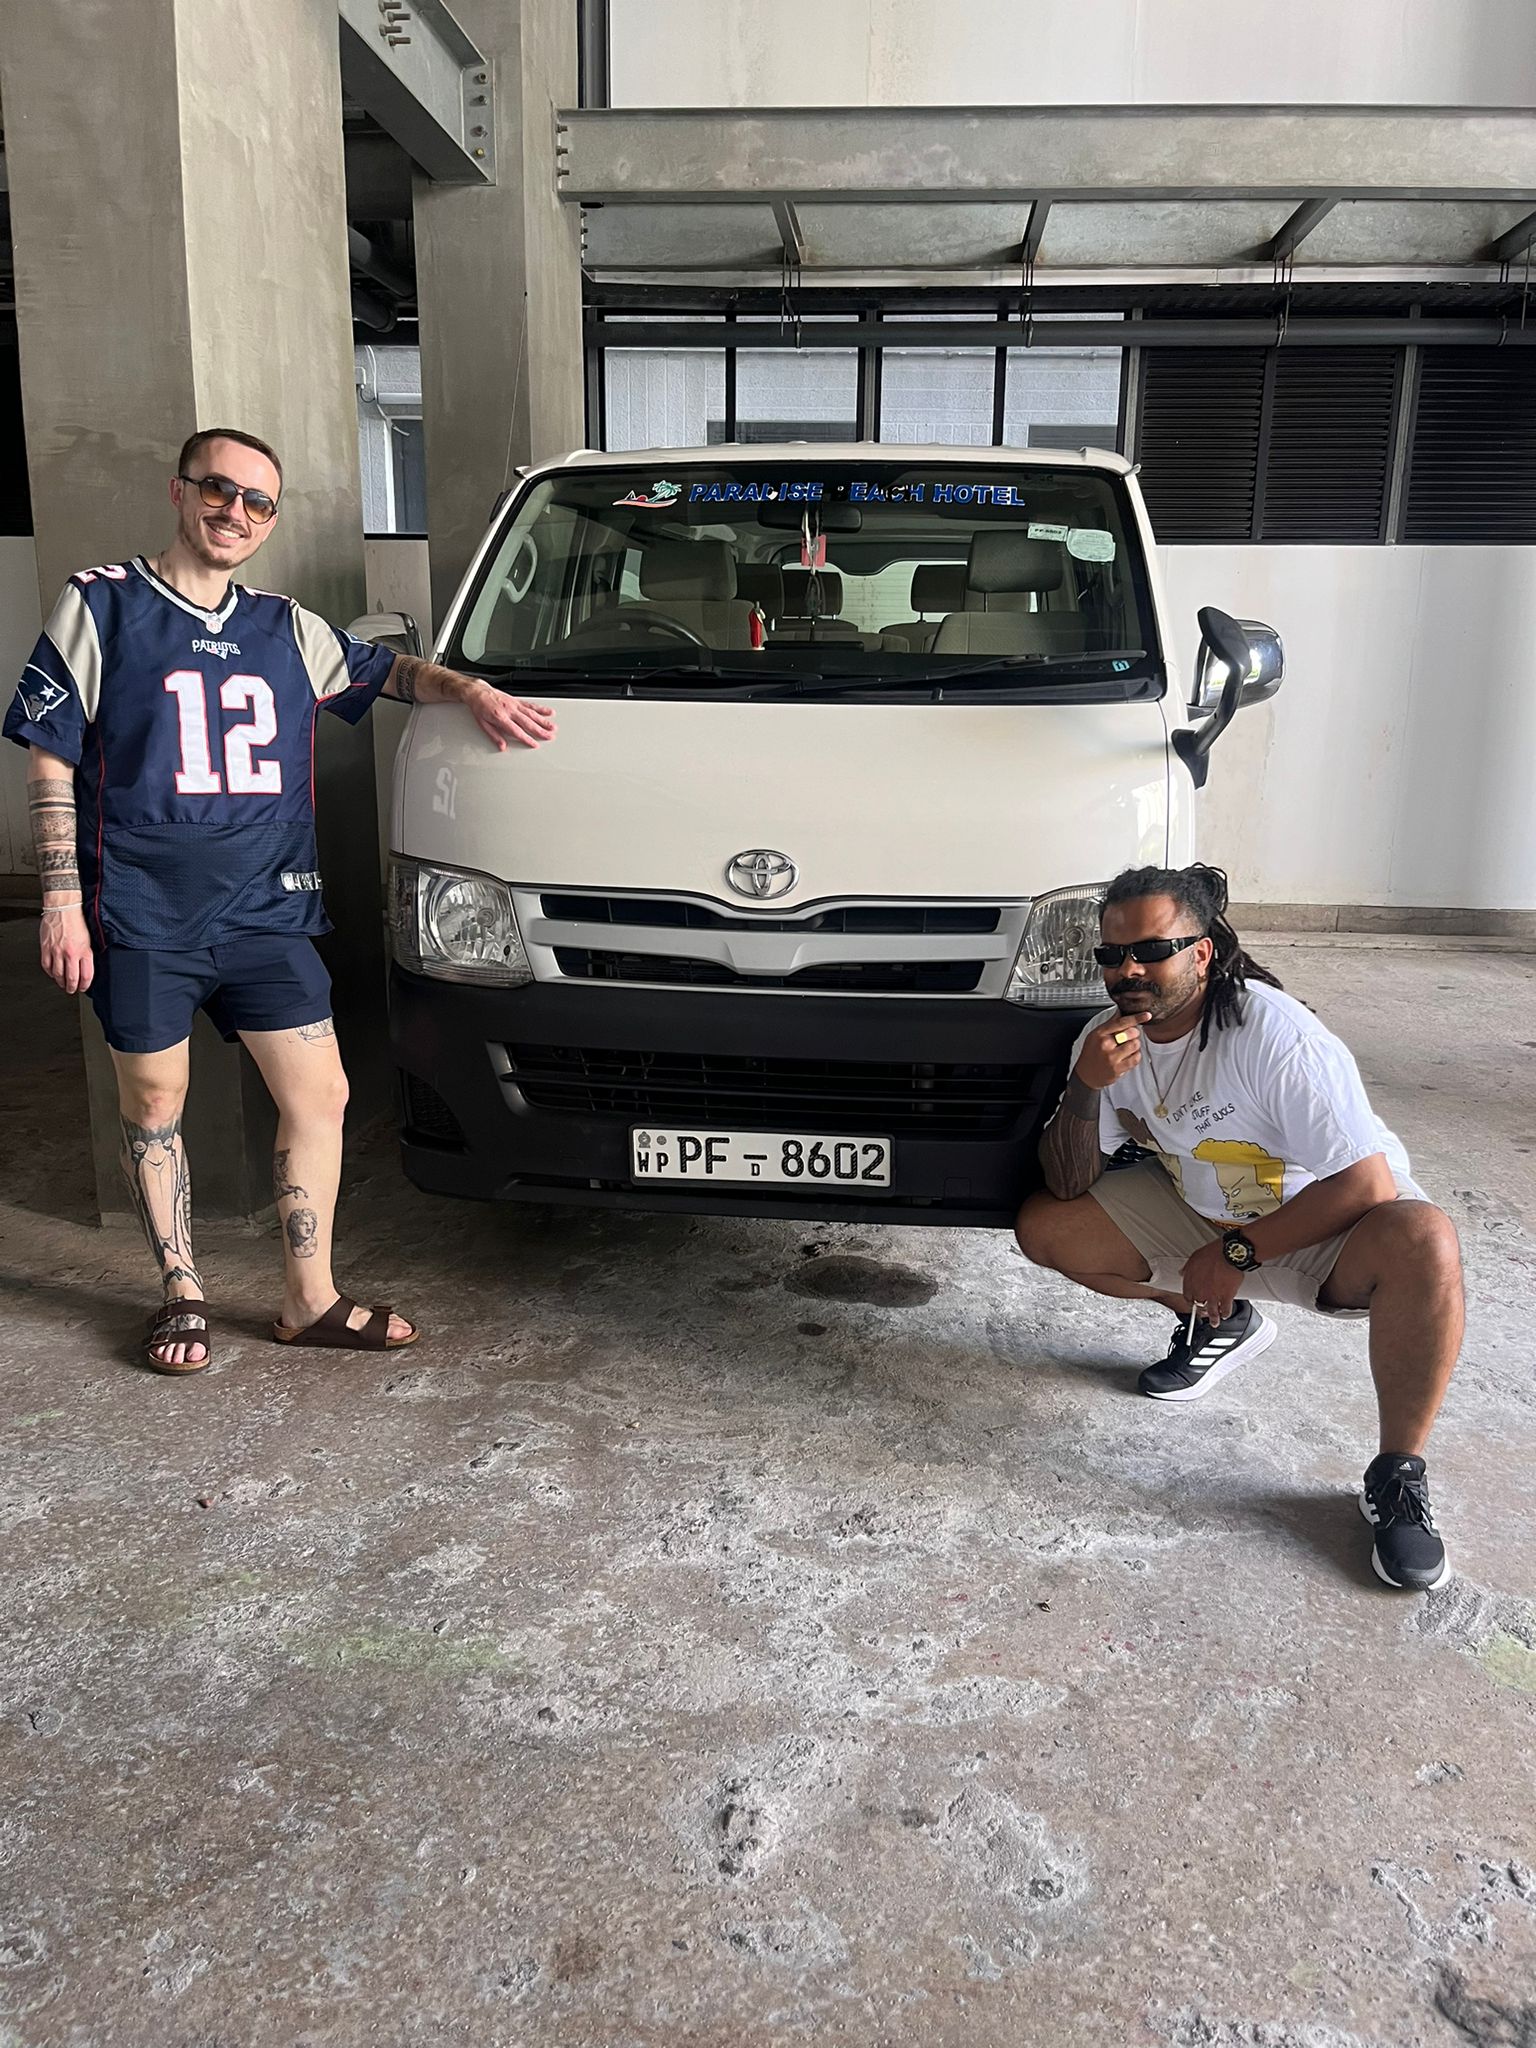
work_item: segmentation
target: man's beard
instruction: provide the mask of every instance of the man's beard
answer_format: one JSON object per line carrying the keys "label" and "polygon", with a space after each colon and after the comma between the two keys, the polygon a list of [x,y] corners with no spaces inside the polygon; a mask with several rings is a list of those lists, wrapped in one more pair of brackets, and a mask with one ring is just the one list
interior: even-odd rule
{"label": "man's beard", "polygon": [[1202,989],[1199,968],[1192,963],[1173,985],[1162,987],[1149,982],[1131,983],[1122,982],[1109,988],[1108,992],[1123,1012],[1131,1014],[1142,1012],[1149,1014],[1154,1021],[1175,1014],[1196,999]]}

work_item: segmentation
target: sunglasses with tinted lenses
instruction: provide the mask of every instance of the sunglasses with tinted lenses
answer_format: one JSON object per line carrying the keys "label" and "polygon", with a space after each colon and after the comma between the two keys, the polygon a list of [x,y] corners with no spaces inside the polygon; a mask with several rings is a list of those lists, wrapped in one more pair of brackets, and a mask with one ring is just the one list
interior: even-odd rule
{"label": "sunglasses with tinted lenses", "polygon": [[1174,938],[1149,938],[1123,945],[1119,944],[1101,943],[1094,948],[1094,956],[1100,967],[1113,968],[1121,966],[1128,956],[1141,966],[1163,962],[1179,952],[1198,943],[1205,934]]}
{"label": "sunglasses with tinted lenses", "polygon": [[214,509],[227,509],[238,499],[242,500],[247,515],[254,523],[265,524],[275,516],[278,503],[262,490],[240,487],[228,478],[214,474],[198,477],[181,474],[180,481],[197,486],[203,504]]}

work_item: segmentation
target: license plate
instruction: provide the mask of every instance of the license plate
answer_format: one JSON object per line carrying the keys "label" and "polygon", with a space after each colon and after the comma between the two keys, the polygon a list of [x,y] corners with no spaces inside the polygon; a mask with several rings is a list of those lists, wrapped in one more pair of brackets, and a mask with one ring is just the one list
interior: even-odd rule
{"label": "license plate", "polygon": [[885,1138],[841,1138],[800,1133],[661,1130],[648,1126],[631,1128],[632,1172],[635,1180],[654,1180],[890,1189],[893,1143]]}

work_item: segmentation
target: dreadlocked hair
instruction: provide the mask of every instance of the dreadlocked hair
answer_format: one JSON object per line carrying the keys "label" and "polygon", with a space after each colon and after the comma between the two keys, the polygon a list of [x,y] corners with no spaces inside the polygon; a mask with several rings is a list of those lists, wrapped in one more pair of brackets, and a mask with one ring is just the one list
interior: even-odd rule
{"label": "dreadlocked hair", "polygon": [[1245,1012],[1244,992],[1250,979],[1281,990],[1283,983],[1245,951],[1225,914],[1228,903],[1228,879],[1221,869],[1198,863],[1179,870],[1148,866],[1126,871],[1111,880],[1101,901],[1101,911],[1112,905],[1155,896],[1170,897],[1213,942],[1199,1045],[1204,1051],[1213,1025],[1218,1031],[1243,1023]]}

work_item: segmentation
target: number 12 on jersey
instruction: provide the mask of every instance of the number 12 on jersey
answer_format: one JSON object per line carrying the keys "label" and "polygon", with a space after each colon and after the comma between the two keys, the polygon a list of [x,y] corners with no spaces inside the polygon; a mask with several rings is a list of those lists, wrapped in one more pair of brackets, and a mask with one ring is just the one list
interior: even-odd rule
{"label": "number 12 on jersey", "polygon": [[224,775],[212,766],[209,716],[205,679],[201,670],[185,669],[164,676],[163,687],[176,698],[180,740],[180,765],[174,778],[179,795],[240,794],[280,794],[283,774],[279,760],[253,761],[253,750],[271,744],[277,737],[276,705],[270,685],[258,676],[237,674],[226,677],[219,687],[219,702],[224,710],[248,710],[252,715],[247,721],[230,727],[223,735]]}

